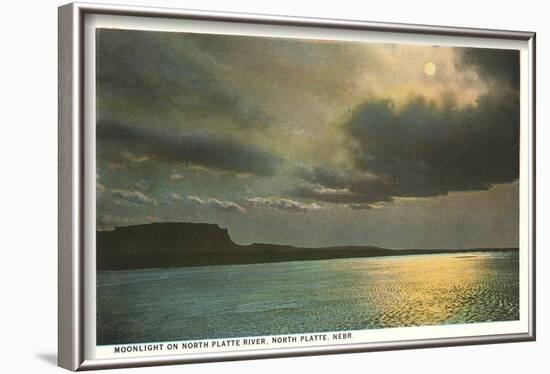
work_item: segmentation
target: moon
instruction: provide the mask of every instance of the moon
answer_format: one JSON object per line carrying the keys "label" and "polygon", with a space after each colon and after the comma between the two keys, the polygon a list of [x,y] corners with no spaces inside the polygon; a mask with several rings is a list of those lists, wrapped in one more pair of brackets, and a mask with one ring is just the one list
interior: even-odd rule
{"label": "moon", "polygon": [[436,65],[432,62],[427,62],[424,66],[424,71],[426,75],[432,76],[436,73],[437,69]]}

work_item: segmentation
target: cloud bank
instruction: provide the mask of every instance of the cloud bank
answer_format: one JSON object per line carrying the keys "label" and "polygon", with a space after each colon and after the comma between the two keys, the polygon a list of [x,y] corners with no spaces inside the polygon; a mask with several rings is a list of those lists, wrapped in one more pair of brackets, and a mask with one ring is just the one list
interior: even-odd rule
{"label": "cloud bank", "polygon": [[226,212],[235,212],[244,213],[247,211],[243,207],[238,204],[231,201],[224,201],[214,198],[201,198],[197,196],[187,196],[187,199],[192,202],[202,206],[205,206],[212,209],[221,211]]}
{"label": "cloud bank", "polygon": [[481,96],[478,105],[458,110],[450,104],[442,108],[436,106],[419,97],[413,100],[398,112],[389,100],[381,100],[367,103],[356,109],[351,119],[345,126],[358,145],[355,161],[358,168],[380,176],[378,181],[361,180],[355,188],[364,191],[375,191],[392,196],[426,197],[446,194],[451,191],[461,191],[484,190],[496,184],[510,182],[519,177],[519,101],[517,95],[503,95]]}
{"label": "cloud bank", "polygon": [[[196,220],[222,223],[244,242],[263,241],[310,244],[334,244],[335,238],[362,243],[397,233],[396,245],[409,245],[414,237],[421,246],[463,244],[484,230],[486,243],[514,243],[517,212],[515,183],[519,174],[519,51],[243,36],[102,29],[97,31],[97,181],[98,223],[105,217],[119,217],[118,222],[139,222],[149,216],[165,220]],[[440,239],[427,232],[425,222],[439,225]],[[476,221],[469,213],[478,206],[484,206]],[[449,202],[461,200],[469,203],[451,206]],[[435,68],[430,75],[424,68],[427,64]],[[307,216],[295,213],[316,212]]]}
{"label": "cloud bank", "polygon": [[279,164],[279,158],[271,153],[253,144],[239,142],[229,137],[205,131],[197,131],[190,133],[176,133],[156,131],[142,128],[126,126],[114,123],[101,123],[97,124],[97,137],[103,144],[109,144],[113,147],[128,148],[149,155],[149,158],[159,161],[183,163],[189,163],[221,170],[227,170],[240,173],[250,173],[265,176],[273,175]]}
{"label": "cloud bank", "polygon": [[140,205],[146,204],[149,205],[157,205],[156,199],[150,197],[139,191],[111,190],[111,196],[117,201],[123,202]]}
{"label": "cloud bank", "polygon": [[319,205],[314,203],[308,204],[303,203],[289,199],[283,198],[279,198],[271,197],[267,198],[263,197],[256,197],[247,199],[253,206],[260,207],[265,207],[288,211],[301,212],[306,212],[312,210],[317,210],[323,208]]}

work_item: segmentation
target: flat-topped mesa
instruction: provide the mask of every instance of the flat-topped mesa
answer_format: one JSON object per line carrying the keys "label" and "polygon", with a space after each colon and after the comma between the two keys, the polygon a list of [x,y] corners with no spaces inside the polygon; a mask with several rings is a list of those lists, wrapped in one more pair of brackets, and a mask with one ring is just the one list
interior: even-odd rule
{"label": "flat-topped mesa", "polygon": [[382,256],[445,253],[459,253],[477,251],[501,251],[518,250],[513,248],[447,249],[432,250],[410,249],[387,249],[370,246],[345,246],[318,248],[295,247],[290,245],[259,243],[247,245],[238,245],[232,241],[227,230],[215,224],[195,223],[172,223],[168,222],[119,227],[112,231],[97,231],[97,270],[123,270],[145,268],[161,268],[195,266],[224,265],[336,259]]}
{"label": "flat-topped mesa", "polygon": [[123,255],[158,255],[215,252],[232,250],[237,246],[231,239],[227,229],[222,229],[217,224],[194,223],[155,223],[118,227],[112,231],[97,231],[97,249],[98,255],[116,256]]}

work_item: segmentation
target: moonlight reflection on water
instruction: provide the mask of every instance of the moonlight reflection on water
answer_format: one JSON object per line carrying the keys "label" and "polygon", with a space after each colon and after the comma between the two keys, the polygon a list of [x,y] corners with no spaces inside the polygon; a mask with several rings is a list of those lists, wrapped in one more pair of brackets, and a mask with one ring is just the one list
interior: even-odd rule
{"label": "moonlight reflection on water", "polygon": [[110,344],[237,337],[414,326],[515,320],[519,319],[519,273],[518,252],[472,253],[466,255],[442,254],[258,264],[97,272],[97,344]]}

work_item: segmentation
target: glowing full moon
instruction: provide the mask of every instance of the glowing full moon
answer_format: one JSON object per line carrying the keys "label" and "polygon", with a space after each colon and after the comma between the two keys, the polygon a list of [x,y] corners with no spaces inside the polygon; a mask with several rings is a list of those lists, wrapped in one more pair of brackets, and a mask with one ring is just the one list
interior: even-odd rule
{"label": "glowing full moon", "polygon": [[424,71],[427,75],[432,76],[436,73],[437,68],[435,64],[431,62],[429,62],[424,65]]}

